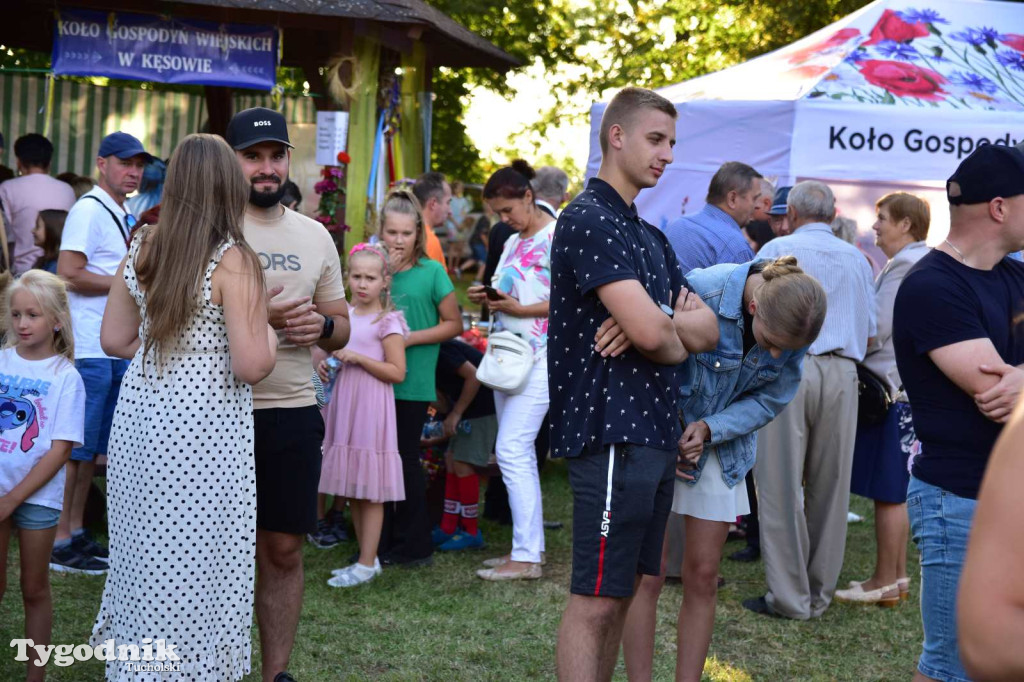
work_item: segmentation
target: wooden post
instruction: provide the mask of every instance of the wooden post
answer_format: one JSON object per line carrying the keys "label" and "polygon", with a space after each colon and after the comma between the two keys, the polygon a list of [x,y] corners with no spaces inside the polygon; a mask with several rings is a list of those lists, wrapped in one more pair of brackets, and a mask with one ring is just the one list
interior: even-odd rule
{"label": "wooden post", "polygon": [[233,115],[232,88],[219,86],[204,86],[204,92],[207,106],[208,118],[208,124],[206,132],[222,136],[226,135],[228,123]]}

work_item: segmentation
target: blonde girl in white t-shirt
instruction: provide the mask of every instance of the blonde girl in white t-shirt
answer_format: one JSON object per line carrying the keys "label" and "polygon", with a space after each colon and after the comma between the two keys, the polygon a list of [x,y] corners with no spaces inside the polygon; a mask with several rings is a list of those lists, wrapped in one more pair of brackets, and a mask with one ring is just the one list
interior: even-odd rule
{"label": "blonde girl in white t-shirt", "polygon": [[[74,343],[65,285],[57,276],[40,270],[30,270],[17,279],[8,292],[7,346],[0,352],[0,603],[6,590],[7,553],[11,532],[17,528],[20,548],[20,580],[25,612],[25,637],[42,646],[51,642],[52,608],[48,568],[64,494],[64,468],[72,448],[82,444],[85,394],[82,380],[74,365]],[[35,649],[30,652],[26,680],[33,682],[44,680],[45,668],[34,665]]]}

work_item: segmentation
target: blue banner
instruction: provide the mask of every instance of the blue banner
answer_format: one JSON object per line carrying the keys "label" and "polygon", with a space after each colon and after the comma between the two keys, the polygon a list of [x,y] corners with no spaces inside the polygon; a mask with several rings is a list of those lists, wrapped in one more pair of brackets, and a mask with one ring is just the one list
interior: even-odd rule
{"label": "blue banner", "polygon": [[279,49],[279,31],[274,27],[219,23],[115,12],[107,13],[85,10],[59,10],[54,40],[52,68],[55,75],[96,76],[167,83],[223,86],[268,90],[275,86]]}

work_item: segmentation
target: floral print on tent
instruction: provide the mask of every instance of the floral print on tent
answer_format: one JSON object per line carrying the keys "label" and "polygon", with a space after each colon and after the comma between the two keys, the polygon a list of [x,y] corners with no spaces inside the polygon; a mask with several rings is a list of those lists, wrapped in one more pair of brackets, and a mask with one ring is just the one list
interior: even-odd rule
{"label": "floral print on tent", "polygon": [[866,103],[979,110],[1024,111],[1024,35],[1002,32],[989,26],[972,26],[953,30],[946,19],[933,9],[910,9],[899,11],[886,9],[868,36],[861,35],[858,29],[844,28],[827,40],[787,55],[791,69],[810,74],[815,63],[835,64],[807,95],[811,98],[851,99]]}

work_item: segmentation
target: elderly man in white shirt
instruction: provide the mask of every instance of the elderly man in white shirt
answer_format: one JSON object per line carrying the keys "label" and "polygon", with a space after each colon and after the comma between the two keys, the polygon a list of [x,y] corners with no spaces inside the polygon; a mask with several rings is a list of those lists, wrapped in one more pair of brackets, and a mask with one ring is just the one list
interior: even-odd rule
{"label": "elderly man in white shirt", "polygon": [[808,350],[798,394],[782,413],[759,432],[755,476],[758,493],[762,555],[765,562],[767,594],[742,603],[748,610],[802,620],[820,616],[830,604],[842,565],[845,547],[850,481],[857,420],[858,395],[856,363],[864,359],[870,339],[876,334],[876,313],[872,271],[864,255],[855,247],[835,237],[829,225],[835,215],[835,198],[826,184],[808,180],[793,187],[787,200],[787,216],[794,233],[768,242],[757,255],[768,259],[793,254],[804,271],[818,279],[828,295],[828,312],[819,336]]}

